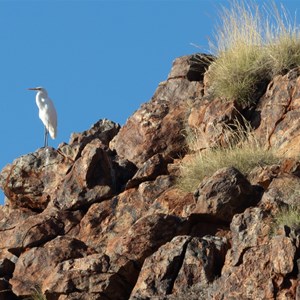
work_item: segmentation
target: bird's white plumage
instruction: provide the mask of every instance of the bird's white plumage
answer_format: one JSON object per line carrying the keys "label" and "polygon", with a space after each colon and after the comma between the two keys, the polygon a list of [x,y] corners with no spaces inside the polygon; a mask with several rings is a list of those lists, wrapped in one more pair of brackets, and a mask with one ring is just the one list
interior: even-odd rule
{"label": "bird's white plumage", "polygon": [[49,132],[52,139],[56,139],[57,129],[57,115],[56,110],[52,101],[48,96],[47,92],[44,88],[40,88],[37,93],[36,96],[36,103],[39,109],[39,117],[42,121],[44,125]]}
{"label": "bird's white plumage", "polygon": [[36,87],[38,88],[30,88],[30,90],[35,90],[37,91],[36,98],[36,103],[38,107],[39,111],[39,117],[43,123],[47,131],[49,132],[52,139],[55,139],[57,134],[57,114],[56,110],[52,101],[48,96],[47,90],[41,87]]}

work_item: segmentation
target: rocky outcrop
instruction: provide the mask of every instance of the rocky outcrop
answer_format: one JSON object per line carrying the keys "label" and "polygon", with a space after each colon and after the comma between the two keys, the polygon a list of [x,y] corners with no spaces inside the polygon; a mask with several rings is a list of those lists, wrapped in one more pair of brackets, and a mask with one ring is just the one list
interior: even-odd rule
{"label": "rocky outcrop", "polygon": [[268,147],[276,148],[282,154],[293,157],[298,155],[300,142],[299,137],[299,125],[298,121],[300,114],[300,105],[299,101],[300,93],[300,68],[296,68],[284,75],[277,75],[269,85],[265,94],[261,99],[257,107],[255,116],[253,119],[254,124],[259,123],[257,134],[260,140],[265,141]]}
{"label": "rocky outcrop", "polygon": [[[105,300],[122,299],[293,299],[300,298],[300,237],[299,224],[274,225],[276,214],[283,208],[299,208],[300,162],[292,155],[298,152],[297,138],[300,128],[297,124],[299,69],[294,69],[287,74],[274,78],[255,107],[241,107],[233,101],[226,102],[213,98],[205,71],[212,57],[197,54],[176,59],[167,80],[159,85],[153,97],[132,115],[123,127],[108,120],[100,120],[87,131],[73,134],[68,144],[63,142],[57,149],[46,147],[18,158],[4,168],[0,174],[0,185],[6,196],[6,203],[0,210],[0,300],[25,299],[39,289],[49,300],[101,299]],[[256,127],[255,135],[269,147],[290,157],[272,166],[257,166],[248,177],[235,168],[223,168],[199,182],[197,190],[189,193],[181,190],[175,185],[181,161],[188,158],[184,131],[197,131],[198,139],[194,150],[203,150],[216,145],[226,145],[223,133],[226,128],[239,121],[244,122],[245,117]]]}

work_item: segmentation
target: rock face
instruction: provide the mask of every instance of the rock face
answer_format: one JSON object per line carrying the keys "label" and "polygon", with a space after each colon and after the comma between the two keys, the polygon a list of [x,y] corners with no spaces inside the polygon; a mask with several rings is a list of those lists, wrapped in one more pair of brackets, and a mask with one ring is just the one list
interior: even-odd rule
{"label": "rock face", "polygon": [[[161,83],[151,100],[135,112],[123,127],[108,120],[100,120],[85,132],[73,134],[68,144],[64,143],[56,149],[48,147],[18,158],[4,168],[0,174],[0,185],[6,196],[6,204],[0,208],[0,300],[29,298],[38,290],[49,300],[194,299],[300,299],[300,223],[274,225],[276,214],[283,208],[299,208],[300,162],[292,157],[299,149],[300,128],[298,124],[300,70],[296,68],[285,75],[275,77],[255,107],[241,107],[235,102],[225,102],[212,98],[205,71],[213,57],[197,54],[176,59],[167,80]],[[197,131],[199,138],[194,150],[201,150],[218,145],[224,145],[223,130],[235,120],[242,120],[241,116],[248,118],[256,128],[255,134],[267,146],[291,157],[276,165],[265,167],[257,166],[247,177],[234,168],[221,169],[211,176],[203,179],[193,193],[184,192],[177,187],[176,183],[181,161],[188,158],[184,134],[186,130]]]}
{"label": "rock face", "polygon": [[260,101],[257,108],[257,115],[260,121],[260,125],[257,131],[259,138],[267,143],[269,147],[274,147],[286,156],[293,156],[298,155],[300,146],[298,121],[300,114],[300,68],[295,68],[285,75],[283,77],[282,75],[275,77],[273,81],[269,84],[267,91]]}

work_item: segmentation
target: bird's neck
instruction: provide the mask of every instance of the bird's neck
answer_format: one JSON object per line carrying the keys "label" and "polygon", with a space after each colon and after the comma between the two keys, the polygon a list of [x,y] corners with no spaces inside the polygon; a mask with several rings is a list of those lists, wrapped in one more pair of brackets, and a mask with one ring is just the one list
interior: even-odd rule
{"label": "bird's neck", "polygon": [[45,103],[45,99],[47,98],[47,94],[41,91],[39,91],[36,95],[36,103],[39,109],[42,109],[44,107]]}

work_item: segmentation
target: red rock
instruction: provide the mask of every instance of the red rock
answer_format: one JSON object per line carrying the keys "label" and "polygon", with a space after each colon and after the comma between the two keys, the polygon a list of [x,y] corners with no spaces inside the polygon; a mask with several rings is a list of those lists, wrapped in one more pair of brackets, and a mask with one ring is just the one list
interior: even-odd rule
{"label": "red rock", "polygon": [[92,125],[90,129],[82,132],[83,133],[73,133],[71,136],[69,143],[71,145],[78,144],[84,147],[85,145],[89,143],[93,140],[95,139],[99,139],[104,145],[108,146],[110,142],[120,129],[120,125],[109,120],[105,119],[102,119]]}
{"label": "red rock", "polygon": [[[288,274],[292,272],[294,268],[294,260],[296,252],[296,248],[293,242],[290,238],[282,236],[275,236],[271,241],[271,260],[273,264],[273,268],[275,273],[278,273],[284,275]],[[280,247],[277,246],[280,245]]]}
{"label": "red rock", "polygon": [[42,244],[50,240],[58,235],[63,233],[64,223],[56,217],[55,213],[49,215],[45,213],[42,213],[35,216],[30,216],[24,221],[19,223],[15,226],[2,232],[1,234],[2,236],[0,242],[0,248],[4,249],[5,248],[14,254],[18,255],[27,248],[37,246]]}
{"label": "red rock", "polygon": [[169,188],[171,183],[168,176],[160,176],[153,182],[145,182],[140,185],[138,189],[131,189],[127,190],[110,200],[104,201],[100,203],[93,204],[81,221],[80,226],[79,238],[91,247],[102,251],[117,239],[126,236],[130,227],[138,220],[142,217],[150,213],[162,212],[162,210],[154,204],[155,199],[164,191]]}
{"label": "red rock", "polygon": [[59,152],[51,148],[48,147],[40,149],[33,153],[21,157],[17,159],[11,164],[7,165],[0,174],[0,185],[9,201],[10,205],[14,207],[24,207],[40,211],[46,208],[47,205],[53,196],[53,193],[63,178],[67,173],[72,163]]}
{"label": "red rock", "polygon": [[[169,79],[165,82],[161,83],[150,102],[144,104],[130,117],[110,144],[110,147],[115,150],[120,157],[125,158],[137,165],[139,168],[151,157],[156,154],[160,154],[168,161],[185,152],[184,147],[184,137],[182,133],[185,128],[185,123],[187,111],[187,104],[189,101],[193,102],[197,99],[202,97],[202,93],[203,86],[201,82],[195,81],[191,82],[183,78],[186,74],[189,68],[186,64],[187,62],[186,58],[182,58],[179,62],[174,62],[174,69],[171,73]],[[176,63],[185,65],[183,73],[177,70]]]}
{"label": "red rock", "polygon": [[252,185],[258,185],[264,188],[264,190],[267,190],[273,179],[277,177],[281,172],[280,167],[279,165],[267,165],[265,166],[259,166],[253,169],[247,177],[249,181]]}
{"label": "red rock", "polygon": [[71,212],[65,211],[61,212],[54,209],[47,209],[42,213],[31,216],[23,220],[21,218],[19,223],[17,222],[8,228],[4,228],[1,232],[0,249],[6,249],[18,256],[24,251],[32,247],[40,246],[59,235],[72,232],[82,217],[82,212]]}
{"label": "red rock", "polygon": [[257,204],[261,197],[261,189],[250,184],[244,176],[239,171],[234,168],[223,168],[218,171],[209,178],[204,179],[195,193],[196,197],[196,204],[194,209],[191,213],[195,214],[208,215],[212,218],[227,222],[230,222],[234,215],[243,211],[248,207]]}
{"label": "red rock", "polygon": [[171,215],[159,214],[146,216],[141,218],[130,227],[126,235],[110,244],[107,249],[108,253],[114,252],[118,255],[124,255],[127,259],[132,260],[139,264],[143,262],[146,257],[150,255],[161,246],[172,239],[175,236],[180,233],[183,226],[182,219]]}
{"label": "red rock", "polygon": [[131,294],[130,299],[149,299],[160,296],[161,297],[171,293],[173,288],[174,282],[182,264],[188,242],[193,238],[186,236],[179,236],[174,238],[149,257],[145,261],[136,284]]}
{"label": "red rock", "polygon": [[82,257],[87,248],[84,243],[83,243],[78,240],[72,239],[65,237],[58,237],[45,244],[44,247],[35,247],[27,251],[22,253],[16,264],[12,279],[10,279],[10,284],[12,285],[12,289],[15,294],[19,296],[27,296],[31,295],[35,287],[39,286],[45,289],[46,281],[45,281],[51,271],[61,262],[80,257]]}
{"label": "red rock", "polygon": [[29,217],[38,214],[27,208],[12,208],[8,205],[4,205],[6,206],[0,206],[0,214],[1,212],[0,221],[0,230],[3,231],[14,229],[12,228],[15,227],[17,223],[20,223],[28,218]]}
{"label": "red rock", "polygon": [[86,145],[82,151],[81,156],[74,164],[72,168],[66,176],[59,188],[53,204],[61,209],[75,209],[83,205],[87,205],[100,200],[109,198],[113,193],[115,182],[114,174],[112,166],[112,157],[108,154],[100,140],[94,139],[93,141]]}
{"label": "red rock", "polygon": [[207,236],[203,238],[193,238],[190,236],[179,236],[174,238],[145,260],[137,282],[131,294],[130,299],[151,299],[160,298],[172,294],[177,295],[195,285],[207,287],[218,274],[225,258],[226,250],[226,241],[221,239]]}
{"label": "red rock", "polygon": [[159,205],[164,213],[175,215],[182,217],[188,217],[188,215],[186,211],[186,207],[194,206],[195,204],[196,203],[192,193],[187,193],[177,188],[171,187],[172,188],[168,189],[160,195],[159,195],[157,199],[155,200],[154,205]]}
{"label": "red rock", "polygon": [[204,101],[202,99],[197,102],[193,104],[190,114],[188,118],[188,123],[190,130],[194,133],[195,137],[195,141],[193,142],[192,151],[208,149],[220,145],[226,146],[227,142],[224,137],[225,137],[225,132],[228,132],[228,126],[232,124],[241,118],[240,108],[235,102],[231,101],[226,102],[219,99],[209,100]]}
{"label": "red rock", "polygon": [[295,158],[286,158],[288,159],[284,159],[281,163],[281,172],[285,173],[289,173],[295,175],[299,177],[300,173],[300,162]]}
{"label": "red rock", "polygon": [[[209,290],[209,294],[212,299],[218,299],[229,298],[242,299],[246,297],[250,299],[282,299],[295,299],[297,276],[294,271],[295,265],[297,258],[295,241],[292,237],[278,236],[272,237],[272,216],[265,209],[272,206],[264,204],[261,207],[249,208],[243,213],[234,217],[231,224],[232,236],[232,248],[228,251],[223,269],[220,278],[215,281]],[[263,199],[264,202],[271,201],[276,202],[273,200],[274,195],[269,194],[268,197]]]}
{"label": "red rock", "polygon": [[[56,266],[43,283],[43,290],[46,295],[57,295],[57,299],[74,299],[76,294],[77,299],[85,299],[89,296],[93,299],[127,299],[131,283],[126,280],[129,276],[126,279],[122,274],[124,271],[129,272],[130,270],[125,269],[129,267],[118,262],[118,266],[122,268],[118,270],[116,265],[110,261],[108,255],[94,254],[83,258],[79,258],[63,261]],[[133,264],[127,261],[128,266]],[[64,296],[66,293],[68,296]]]}
{"label": "red rock", "polygon": [[216,277],[220,276],[228,246],[227,242],[225,238],[221,238],[209,236],[205,236],[202,238],[194,238],[190,240],[185,250],[184,258],[179,272],[174,283],[172,293],[176,295],[181,293],[183,291],[196,286],[201,289],[204,287],[208,288],[209,284],[213,282]]}
{"label": "red rock", "polygon": [[272,230],[272,220],[262,209],[257,207],[253,207],[245,210],[242,214],[238,214],[233,217],[230,227],[232,234],[232,247],[227,256],[227,259],[230,260],[230,265],[236,266],[240,264],[243,260],[243,256],[247,249],[261,245],[267,244]]}
{"label": "red rock", "polygon": [[187,56],[183,56],[175,59],[173,62],[172,68],[169,75],[168,74],[168,79],[181,78],[186,78],[191,81],[203,81],[203,76],[208,66],[215,58],[211,55],[198,53],[196,54]]}
{"label": "red rock", "polygon": [[145,181],[149,181],[154,180],[157,176],[161,175],[166,174],[168,173],[167,168],[167,164],[164,160],[161,154],[156,154],[153,156],[143,164],[143,165],[137,172],[132,179],[128,181],[126,187],[127,189],[136,186]]}
{"label": "red rock", "polygon": [[299,152],[300,138],[298,122],[300,114],[300,68],[295,68],[287,73],[286,75],[277,75],[269,85],[267,91],[258,104],[257,113],[259,117],[255,122],[259,124],[259,126],[256,133],[260,141],[270,147],[277,149],[277,152],[285,156],[297,156]]}

